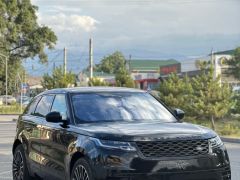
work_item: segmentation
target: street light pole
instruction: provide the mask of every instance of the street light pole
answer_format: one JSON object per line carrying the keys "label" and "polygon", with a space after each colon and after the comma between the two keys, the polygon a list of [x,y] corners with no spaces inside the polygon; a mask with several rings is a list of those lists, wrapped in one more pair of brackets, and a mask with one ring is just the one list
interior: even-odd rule
{"label": "street light pole", "polygon": [[5,86],[6,95],[5,100],[6,105],[7,105],[7,101],[8,89],[8,57],[5,55],[0,53],[0,57],[1,56],[5,58],[5,75],[6,79]]}
{"label": "street light pole", "polygon": [[6,104],[7,106],[7,102],[8,88],[8,66],[7,57],[5,57],[6,61],[5,63],[6,63],[5,67],[6,67],[5,71],[6,81],[6,88],[5,86],[6,90]]}

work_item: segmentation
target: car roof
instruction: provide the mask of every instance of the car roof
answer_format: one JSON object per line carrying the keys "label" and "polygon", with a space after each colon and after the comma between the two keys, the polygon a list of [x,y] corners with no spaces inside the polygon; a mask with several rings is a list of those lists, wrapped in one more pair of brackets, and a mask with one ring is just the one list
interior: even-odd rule
{"label": "car roof", "polygon": [[45,94],[49,94],[54,93],[52,94],[59,93],[79,93],[96,92],[147,92],[139,89],[130,88],[116,87],[76,87],[74,88],[63,88],[48,90],[47,90],[40,94],[42,95]]}

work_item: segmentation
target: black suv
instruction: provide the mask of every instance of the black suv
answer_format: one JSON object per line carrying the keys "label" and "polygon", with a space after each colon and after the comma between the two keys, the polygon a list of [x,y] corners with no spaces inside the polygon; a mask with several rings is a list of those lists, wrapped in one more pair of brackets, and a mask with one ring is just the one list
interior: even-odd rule
{"label": "black suv", "polygon": [[13,180],[28,180],[37,177],[41,179],[58,180],[62,179],[73,180],[148,180],[231,180],[230,164],[227,152],[221,140],[215,132],[204,127],[181,122],[184,115],[183,111],[177,109],[172,111],[156,98],[146,92],[140,90],[123,88],[95,88],[88,87],[84,88],[58,89],[47,91],[35,97],[18,120],[16,137],[13,147]]}

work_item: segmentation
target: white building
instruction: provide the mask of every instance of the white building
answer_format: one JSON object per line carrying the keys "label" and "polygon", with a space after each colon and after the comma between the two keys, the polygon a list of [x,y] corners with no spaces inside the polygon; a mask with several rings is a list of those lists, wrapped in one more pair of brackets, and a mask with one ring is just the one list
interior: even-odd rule
{"label": "white building", "polygon": [[226,83],[230,84],[234,87],[240,86],[240,81],[228,73],[231,66],[228,65],[228,61],[232,59],[234,51],[232,50],[229,51],[217,52],[213,54],[214,72],[214,76],[215,78],[219,76],[220,78],[220,83]]}

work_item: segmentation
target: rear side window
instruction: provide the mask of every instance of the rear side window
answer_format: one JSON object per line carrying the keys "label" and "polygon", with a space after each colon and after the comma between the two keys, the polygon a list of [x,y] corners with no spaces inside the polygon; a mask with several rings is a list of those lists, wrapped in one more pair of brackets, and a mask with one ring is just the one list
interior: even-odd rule
{"label": "rear side window", "polygon": [[32,115],[33,115],[36,108],[37,103],[38,103],[41,98],[41,96],[39,96],[33,99],[33,100],[26,109],[25,114]]}
{"label": "rear side window", "polygon": [[34,114],[41,117],[45,117],[49,112],[51,107],[54,96],[50,95],[45,95],[47,96],[43,96],[38,104]]}

